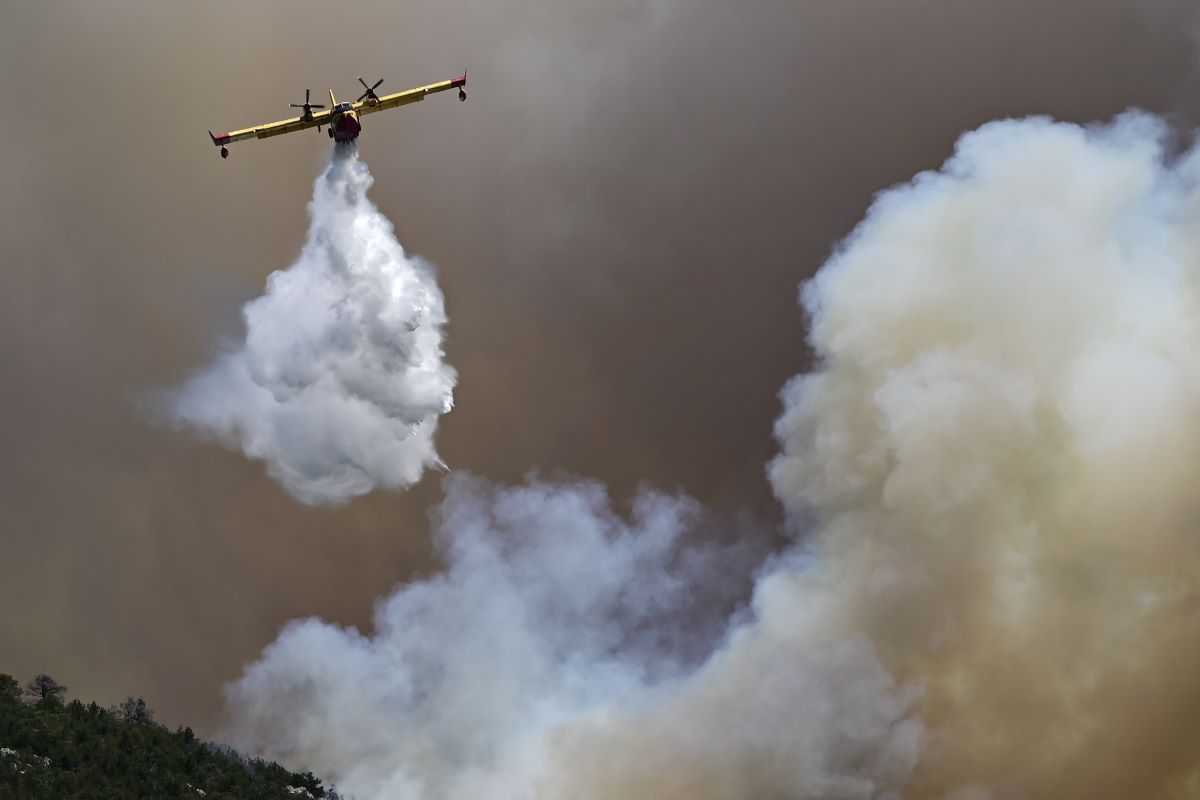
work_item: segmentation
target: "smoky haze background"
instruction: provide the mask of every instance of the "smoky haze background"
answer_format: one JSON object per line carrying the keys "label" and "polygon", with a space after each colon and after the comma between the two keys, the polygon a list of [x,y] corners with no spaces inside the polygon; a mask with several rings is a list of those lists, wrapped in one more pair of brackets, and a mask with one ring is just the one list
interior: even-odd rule
{"label": "smoky haze background", "polygon": [[246,144],[221,163],[203,132],[282,117],[306,86],[351,95],[357,73],[395,90],[471,70],[467,104],[437,97],[367,126],[362,149],[378,179],[373,196],[408,249],[437,263],[450,317],[447,356],[461,374],[455,408],[439,431],[439,451],[448,464],[511,483],[532,468],[578,472],[602,480],[622,499],[640,482],[689,492],[708,506],[777,514],[764,474],[779,387],[807,363],[794,290],[859,219],[875,191],[940,163],[961,131],[1006,114],[1048,113],[1069,120],[1105,119],[1133,104],[1193,120],[1192,8],[1187,2],[930,2],[582,3],[553,4],[222,3],[170,8],[145,2],[13,4],[5,8],[0,33],[0,96],[14,121],[0,132],[0,221],[5,287],[0,296],[2,586],[1,669],[23,675],[47,670],[85,697],[147,696],[165,721],[202,726],[214,717],[218,692],[287,620],[311,614],[363,625],[373,602],[401,579],[435,569],[425,517],[441,488],[428,480],[402,496],[373,496],[336,511],[303,509],[242,457],[145,424],[136,401],[142,388],[170,385],[240,334],[238,310],[302,245],[310,183],[327,158],[327,141],[314,134]]}
{"label": "smoky haze background", "polygon": [[[595,487],[535,483],[507,490],[453,480],[439,514],[437,541],[450,563],[445,574],[401,586],[379,606],[369,634],[310,619],[291,624],[230,690],[236,742],[332,776],[354,796],[395,800],[435,797],[690,798],[1178,798],[1193,796],[1200,776],[1195,715],[1195,590],[1200,568],[1195,487],[1200,474],[1199,250],[1200,152],[1172,153],[1170,130],[1157,117],[1132,112],[1089,129],[1040,117],[994,122],[963,136],[945,167],[884,193],[803,291],[816,364],[786,385],[770,479],[781,505],[806,523],[806,535],[763,567],[754,583],[751,602],[718,637],[721,604],[704,607],[742,571],[723,554],[685,540],[701,512],[688,502],[644,493],[625,519]],[[708,628],[688,625],[696,607]]]}

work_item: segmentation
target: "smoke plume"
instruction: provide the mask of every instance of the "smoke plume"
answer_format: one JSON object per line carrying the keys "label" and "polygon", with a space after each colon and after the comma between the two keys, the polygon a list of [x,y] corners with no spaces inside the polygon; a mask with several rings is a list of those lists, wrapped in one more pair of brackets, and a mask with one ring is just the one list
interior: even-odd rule
{"label": "smoke plume", "polygon": [[886,194],[803,293],[820,370],[791,382],[777,431],[784,450],[770,470],[779,498],[789,509],[818,515],[823,567],[838,577],[838,617],[869,636],[894,676],[923,685],[920,713],[930,733],[911,796],[1109,798],[1194,796],[1198,783],[1200,722],[1194,716],[1200,625],[1194,612],[1200,557],[1196,523],[1200,509],[1200,364],[1195,351],[1200,331],[1199,150],[1172,157],[1169,131],[1153,117],[1129,113],[1107,127],[1082,128],[1041,119],[992,123],[964,137],[944,169]]}
{"label": "smoke plume", "polygon": [[739,548],[685,547],[703,523],[701,511],[688,499],[646,493],[637,500],[629,520],[614,513],[602,488],[594,484],[551,485],[536,480],[521,488],[501,489],[459,474],[447,480],[448,496],[438,515],[437,540],[451,565],[443,575],[402,588],[377,609],[373,637],[310,619],[292,623],[228,695],[238,720],[235,742],[312,766],[358,797],[491,797],[502,791],[533,790],[550,732],[587,712],[625,701],[634,706],[655,687],[686,676],[721,636],[720,608],[730,603],[731,572],[746,574],[747,553]]}
{"label": "smoke plume", "polygon": [[[1040,119],[993,123],[965,136],[943,169],[886,192],[802,294],[818,366],[787,385],[776,433],[783,451],[769,466],[776,495],[806,534],[760,570],[749,606],[722,623],[717,602],[732,573],[721,555],[689,549],[685,532],[701,512],[686,500],[647,496],[623,519],[597,488],[536,483],[513,490],[454,480],[437,524],[448,572],[401,588],[379,607],[370,635],[312,620],[291,624],[229,692],[237,743],[332,777],[360,798],[592,798],[596,800],[778,798],[1163,798],[1193,796],[1200,781],[1200,720],[1195,714],[1198,643],[1200,420],[1199,152],[1170,157],[1167,130],[1155,118],[1131,113],[1106,126],[1087,129]],[[697,630],[680,626],[693,613],[711,621]]]}
{"label": "smoke plume", "polygon": [[270,473],[295,496],[306,503],[340,503],[378,487],[397,489],[416,483],[427,466],[441,465],[432,442],[438,417],[450,409],[456,372],[443,361],[441,329],[445,321],[443,299],[430,264],[406,255],[388,221],[365,196],[373,180],[353,148],[339,147],[314,187],[308,240],[296,264],[270,276],[265,294],[244,306],[246,337],[240,349],[223,355],[184,385],[175,397],[174,410],[177,419],[224,441],[267,463]]}

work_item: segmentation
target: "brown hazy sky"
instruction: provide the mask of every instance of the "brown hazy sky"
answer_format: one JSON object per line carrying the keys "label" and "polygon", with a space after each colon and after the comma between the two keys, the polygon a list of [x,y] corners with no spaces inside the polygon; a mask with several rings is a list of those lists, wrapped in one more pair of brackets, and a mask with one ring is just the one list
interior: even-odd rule
{"label": "brown hazy sky", "polygon": [[303,508],[241,455],[150,424],[138,404],[148,391],[176,383],[239,331],[239,306],[300,251],[312,181],[327,157],[328,141],[315,133],[239,145],[223,163],[204,133],[281,118],[307,87],[355,95],[355,75],[384,79],[389,92],[471,71],[466,105],[443,96],[366,122],[361,152],[377,178],[372,197],[396,225],[401,242],[438,265],[450,315],[448,355],[461,374],[456,410],[442,421],[439,448],[448,464],[509,482],[534,469],[597,476],[623,495],[640,483],[685,490],[718,507],[775,514],[763,474],[780,385],[806,363],[795,289],[860,217],[874,192],[942,162],[960,131],[1002,115],[1048,114],[1079,121],[1107,118],[1131,105],[1174,114],[1182,130],[1196,118],[1193,3],[1177,0],[850,0],[463,2],[45,2],[11,2],[0,14],[0,275],[0,673],[50,672],[86,699],[145,695],[166,722],[206,727],[216,718],[220,691],[290,618],[312,614],[364,625],[374,602],[399,580],[434,568],[425,517],[442,492],[435,475],[404,495],[376,495],[335,510]]}

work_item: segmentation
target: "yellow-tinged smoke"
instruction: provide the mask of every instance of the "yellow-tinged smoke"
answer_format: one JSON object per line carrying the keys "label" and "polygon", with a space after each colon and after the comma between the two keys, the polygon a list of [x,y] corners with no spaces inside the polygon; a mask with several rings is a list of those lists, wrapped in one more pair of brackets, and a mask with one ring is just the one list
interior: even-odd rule
{"label": "yellow-tinged smoke", "polygon": [[1109,126],[1087,129],[1040,119],[998,122],[965,136],[946,167],[881,195],[869,215],[802,293],[819,365],[787,386],[777,432],[783,451],[769,469],[779,500],[811,533],[762,571],[750,606],[699,659],[682,658],[685,597],[706,597],[725,580],[723,554],[701,553],[688,563],[685,534],[699,512],[685,501],[647,496],[629,521],[618,517],[597,487],[543,485],[507,490],[454,481],[438,526],[451,568],[437,580],[404,587],[380,607],[372,637],[311,620],[291,626],[231,691],[240,743],[330,774],[361,797],[718,800],[741,798],[1105,799],[1193,797],[1200,789],[1200,715],[1196,715],[1200,658],[1200,355],[1200,154],[1168,158],[1164,126],[1146,115],[1126,115]]}
{"label": "yellow-tinged smoke", "polygon": [[924,687],[918,710],[928,737],[907,796],[932,797],[970,785],[977,796],[1112,798],[1194,796],[1200,759],[1195,670],[1200,664],[1200,618],[1195,615],[1200,577],[1200,240],[1200,156],[1167,162],[1164,126],[1145,116],[1127,115],[1108,127],[1088,129],[1041,120],[997,122],[965,137],[944,169],[881,196],[865,221],[803,293],[821,367],[789,385],[777,431],[784,449],[770,472],[785,505],[820,516],[822,568],[837,573],[836,602],[849,627],[870,637],[893,676]]}

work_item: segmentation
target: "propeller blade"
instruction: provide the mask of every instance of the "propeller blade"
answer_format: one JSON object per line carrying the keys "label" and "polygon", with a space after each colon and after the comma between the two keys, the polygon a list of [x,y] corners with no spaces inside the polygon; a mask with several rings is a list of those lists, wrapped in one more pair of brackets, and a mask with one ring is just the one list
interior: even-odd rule
{"label": "propeller blade", "polygon": [[324,109],[326,105],[320,104],[308,104],[309,107],[312,108]]}
{"label": "propeller blade", "polygon": [[378,80],[374,85],[369,85],[360,77],[356,77],[366,90],[358,99],[359,102],[366,98],[376,96],[374,90],[383,83],[383,79]]}

